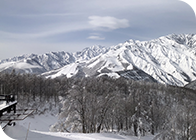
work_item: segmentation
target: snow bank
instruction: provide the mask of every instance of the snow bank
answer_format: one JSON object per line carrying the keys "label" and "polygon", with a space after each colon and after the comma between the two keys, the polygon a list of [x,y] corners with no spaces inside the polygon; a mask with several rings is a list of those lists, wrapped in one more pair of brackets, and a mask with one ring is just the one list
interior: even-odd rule
{"label": "snow bank", "polygon": [[18,140],[25,140],[27,136],[28,138],[28,140],[70,140],[70,139],[63,137],[52,135],[49,134],[51,133],[46,134],[37,132],[36,131],[34,132],[33,130],[29,130],[24,127],[17,124],[17,125],[13,127],[11,126],[6,127],[5,132],[5,134],[11,138]]}
{"label": "snow bank", "polygon": [[[26,137],[28,137],[28,140],[138,140],[138,138],[133,136],[127,136],[111,133],[90,134],[75,133],[71,133],[53,132],[43,132],[39,131],[29,130],[22,126],[17,124],[16,126],[12,127],[10,126],[5,129],[5,134],[10,137],[4,140],[11,140],[12,137],[13,139],[20,140],[25,140]],[[141,139],[139,140],[152,140],[153,138],[153,136],[147,136],[145,137],[141,137]],[[2,137],[2,134],[1,135]]]}
{"label": "snow bank", "polygon": [[52,125],[58,121],[58,117],[52,115],[48,113],[41,115],[34,115],[34,117],[29,117],[22,121],[19,121],[16,123],[26,128],[27,129],[30,122],[30,128],[31,130],[35,130],[39,131],[48,132],[50,127],[52,126],[50,125]]}
{"label": "snow bank", "polygon": [[[58,118],[52,115],[45,113],[47,114],[41,115],[36,115],[32,118],[33,117],[29,117],[22,121],[16,122],[16,124],[13,128],[13,126],[7,126],[4,131],[4,133],[1,128],[0,131],[0,135],[3,140],[14,140],[12,139],[21,140],[25,140],[27,136],[27,131],[28,133],[28,137],[27,140],[138,140],[138,138],[133,136],[129,136],[111,133],[95,133],[91,134],[75,133],[55,132],[49,132],[49,130],[50,126],[56,122]],[[153,138],[154,137],[150,135],[150,136],[141,137],[141,139],[139,140],[152,140]],[[29,132],[28,129],[29,123],[30,125],[29,130]]]}

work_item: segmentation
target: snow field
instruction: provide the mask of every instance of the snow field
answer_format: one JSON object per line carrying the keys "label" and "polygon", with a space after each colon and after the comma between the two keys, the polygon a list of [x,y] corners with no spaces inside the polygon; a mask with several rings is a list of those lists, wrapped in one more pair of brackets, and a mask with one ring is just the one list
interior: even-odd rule
{"label": "snow field", "polygon": [[[35,118],[29,117],[22,121],[17,122],[15,126],[8,126],[3,132],[1,128],[0,131],[0,135],[3,140],[14,140],[12,139],[19,140],[25,140],[27,136],[27,140],[138,140],[138,138],[134,136],[129,136],[112,133],[95,133],[91,134],[75,133],[55,132],[49,132],[49,130],[50,126],[56,122],[58,118],[55,116],[49,114],[46,114],[42,115],[35,115]],[[152,140],[153,138],[153,136],[149,135],[150,136],[141,137],[141,139],[139,140]],[[28,132],[28,128],[29,126],[29,130]]]}

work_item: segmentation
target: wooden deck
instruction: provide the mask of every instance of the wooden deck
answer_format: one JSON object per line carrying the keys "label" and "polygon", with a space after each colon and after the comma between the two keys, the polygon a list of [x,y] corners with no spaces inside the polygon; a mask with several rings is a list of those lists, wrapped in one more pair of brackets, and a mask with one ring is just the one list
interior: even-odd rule
{"label": "wooden deck", "polygon": [[3,106],[0,106],[0,118],[2,116],[4,112],[11,113],[9,112],[14,111],[15,114],[16,110],[16,107],[17,101],[13,101],[15,102],[11,102]]}
{"label": "wooden deck", "polygon": [[7,125],[15,125],[15,122],[12,121],[18,121],[23,120],[34,112],[34,110],[32,109],[18,109],[18,110],[16,109],[17,101],[15,100],[15,96],[13,95],[0,95],[0,103],[1,101],[0,108],[0,125],[3,130],[4,130]]}

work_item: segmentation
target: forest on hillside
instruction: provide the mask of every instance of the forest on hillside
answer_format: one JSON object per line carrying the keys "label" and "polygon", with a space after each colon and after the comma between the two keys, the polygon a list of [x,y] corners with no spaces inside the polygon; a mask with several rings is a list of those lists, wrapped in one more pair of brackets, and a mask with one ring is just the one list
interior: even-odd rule
{"label": "forest on hillside", "polygon": [[53,79],[47,79],[41,76],[37,76],[32,74],[16,74],[14,70],[12,73],[0,73],[0,94],[12,94],[17,95],[18,107],[23,108],[36,108],[38,114],[48,110],[56,109],[59,114],[59,121],[51,127],[51,131],[68,132],[95,133],[99,133],[103,131],[112,132],[128,132],[132,135],[139,136],[143,136],[149,133],[156,135],[155,139],[164,140],[196,140],[196,91],[180,87],[165,85],[158,83],[135,81],[122,78],[115,79],[105,76],[100,77],[72,78],[61,77]]}

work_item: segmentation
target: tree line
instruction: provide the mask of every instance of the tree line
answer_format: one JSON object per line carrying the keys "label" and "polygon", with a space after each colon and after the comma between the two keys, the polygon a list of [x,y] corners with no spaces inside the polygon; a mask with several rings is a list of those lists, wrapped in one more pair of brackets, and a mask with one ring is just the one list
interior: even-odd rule
{"label": "tree line", "polygon": [[196,139],[195,131],[196,132],[195,124],[196,122],[196,98],[195,91],[186,88],[164,85],[157,83],[152,83],[138,82],[122,78],[114,79],[107,77],[91,78],[74,79],[72,85],[68,91],[62,103],[63,105],[59,116],[61,120],[53,126],[51,130],[56,131],[78,132],[87,133],[98,133],[101,131],[126,131],[131,133],[136,136],[143,136],[149,132],[153,135],[158,134],[156,138],[163,139],[173,139],[171,140],[179,139]]}
{"label": "tree line", "polygon": [[[99,133],[102,131],[125,131],[136,136],[143,136],[149,133],[156,135],[155,139],[172,140],[196,140],[196,96],[195,91],[181,87],[165,85],[157,83],[143,82],[139,82],[123,78],[115,79],[105,76],[94,78],[96,77],[70,78],[63,77],[52,79],[47,79],[43,77],[29,74],[17,74],[13,71],[11,74],[5,73],[0,74],[0,94],[13,94],[17,95],[18,101],[21,107],[32,107],[41,108],[45,104],[50,104],[49,110],[55,106],[59,108],[58,112],[59,114],[59,121],[51,127],[51,131],[71,132],[94,133]],[[44,110],[43,108],[39,110]]]}

